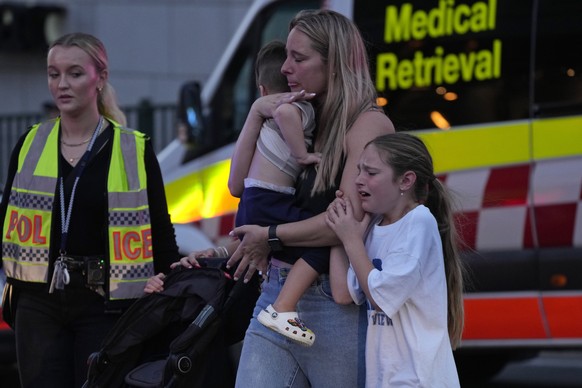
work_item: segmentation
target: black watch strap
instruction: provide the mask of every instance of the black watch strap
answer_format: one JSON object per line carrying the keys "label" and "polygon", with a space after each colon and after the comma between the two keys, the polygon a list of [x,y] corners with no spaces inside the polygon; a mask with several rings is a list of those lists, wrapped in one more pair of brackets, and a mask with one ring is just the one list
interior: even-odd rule
{"label": "black watch strap", "polygon": [[268,231],[268,238],[271,239],[277,239],[276,232],[277,225],[270,225]]}
{"label": "black watch strap", "polygon": [[283,245],[278,237],[277,238],[276,231],[277,225],[270,225],[268,231],[268,243],[270,247],[273,252],[279,252],[283,250]]}

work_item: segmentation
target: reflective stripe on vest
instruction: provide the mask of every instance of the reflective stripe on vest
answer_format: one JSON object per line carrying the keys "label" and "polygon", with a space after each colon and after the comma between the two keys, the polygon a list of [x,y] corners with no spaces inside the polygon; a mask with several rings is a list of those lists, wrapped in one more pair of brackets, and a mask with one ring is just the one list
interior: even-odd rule
{"label": "reflective stripe on vest", "polygon": [[3,265],[6,276],[29,282],[47,282],[49,262],[49,253],[51,225],[51,218],[58,173],[58,164],[53,162],[58,159],[58,125],[52,120],[40,125],[35,125],[25,139],[18,158],[18,165],[10,193],[6,215],[4,220],[2,241]]}
{"label": "reflective stripe on vest", "polygon": [[[33,127],[27,136],[20,151],[18,167],[10,195],[6,217],[4,221],[3,252],[4,267],[7,276],[24,281],[46,283],[48,278],[50,234],[54,195],[58,177],[58,144],[58,119]],[[145,136],[139,132],[122,128],[110,119],[114,126],[112,154],[108,175],[109,252],[110,260],[109,299],[127,299],[141,296],[148,278],[154,274],[150,220],[147,193],[147,179],[144,162]]]}
{"label": "reflective stripe on vest", "polygon": [[112,155],[108,178],[109,228],[110,277],[110,299],[119,299],[136,298],[142,295],[147,279],[154,274],[150,219],[147,192],[147,179],[144,162],[145,144],[144,135],[138,132],[121,129],[114,132],[114,145],[119,143],[120,147],[114,147]]}

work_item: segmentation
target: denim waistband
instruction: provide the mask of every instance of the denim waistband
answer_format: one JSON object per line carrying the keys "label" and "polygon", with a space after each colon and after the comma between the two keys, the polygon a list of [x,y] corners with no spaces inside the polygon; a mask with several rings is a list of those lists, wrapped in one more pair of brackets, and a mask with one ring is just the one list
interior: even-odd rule
{"label": "denim waistband", "polygon": [[[274,270],[276,272],[279,279],[285,279],[288,275],[293,265],[282,261],[277,259],[271,258],[270,262],[267,276],[269,277]],[[319,274],[318,278],[312,283],[312,286],[318,286],[322,281],[330,279],[328,274]]]}
{"label": "denim waistband", "polygon": [[275,258],[271,258],[270,262],[270,266],[276,268],[280,269],[284,268],[288,269],[292,268],[293,265],[289,263],[281,261],[281,260]]}

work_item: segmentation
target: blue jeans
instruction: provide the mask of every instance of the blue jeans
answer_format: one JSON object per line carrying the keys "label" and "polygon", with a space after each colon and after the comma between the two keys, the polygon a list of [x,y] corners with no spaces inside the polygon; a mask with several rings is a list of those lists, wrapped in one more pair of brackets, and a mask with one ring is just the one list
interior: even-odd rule
{"label": "blue jeans", "polygon": [[15,328],[18,361],[21,384],[24,388],[32,387],[77,388],[82,386],[87,376],[87,359],[91,353],[100,350],[101,343],[120,316],[116,314],[105,314],[104,299],[90,289],[74,289],[70,290],[57,291],[53,294],[26,290],[20,291],[16,313]]}
{"label": "blue jeans", "polygon": [[337,305],[331,295],[328,275],[322,275],[305,293],[297,305],[298,315],[315,334],[317,339],[312,347],[304,347],[267,328],[257,321],[256,317],[261,310],[274,302],[285,281],[289,269],[278,267],[272,262],[260,296],[245,336],[242,352],[237,374],[236,387],[242,388],[255,387],[286,387],[301,388],[305,387],[322,388],[328,387],[345,388],[363,387],[365,379],[365,361],[364,356],[366,321],[365,311],[358,305]]}

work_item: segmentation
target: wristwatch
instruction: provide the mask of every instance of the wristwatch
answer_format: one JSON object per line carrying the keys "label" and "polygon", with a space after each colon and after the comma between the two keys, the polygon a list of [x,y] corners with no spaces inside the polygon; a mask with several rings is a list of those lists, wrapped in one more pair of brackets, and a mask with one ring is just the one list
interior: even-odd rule
{"label": "wristwatch", "polygon": [[277,225],[271,225],[270,227],[269,225],[268,236],[268,243],[270,247],[273,252],[279,252],[283,250],[283,245],[281,241],[276,235],[276,231]]}

